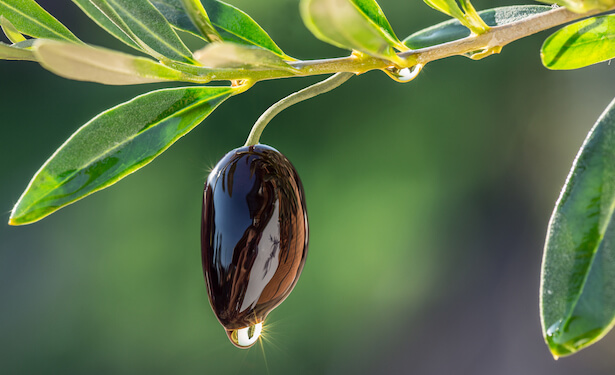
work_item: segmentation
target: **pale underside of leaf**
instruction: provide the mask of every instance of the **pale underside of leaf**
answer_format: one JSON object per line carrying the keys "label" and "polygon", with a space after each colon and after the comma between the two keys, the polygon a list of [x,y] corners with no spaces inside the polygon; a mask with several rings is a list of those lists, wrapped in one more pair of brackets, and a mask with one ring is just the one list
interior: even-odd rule
{"label": "pale underside of leaf", "polygon": [[0,42],[0,59],[9,60],[16,60],[33,61],[37,61],[32,51],[5,44]]}
{"label": "pale underside of leaf", "polygon": [[[464,38],[470,36],[470,30],[464,26],[456,19],[452,19],[424,29],[417,32],[404,39],[403,43],[410,48],[414,49],[418,49],[445,43]],[[495,8],[482,11],[478,13],[488,26],[493,27],[500,26],[525,19],[544,12],[552,10],[550,6],[528,5],[512,6]]]}
{"label": "pale underside of leaf", "polygon": [[113,85],[123,85],[149,83],[176,80],[182,80],[182,73],[146,58],[134,56],[106,49],[47,40],[37,40],[34,45],[34,51],[37,61],[48,70],[56,74],[69,79]]}
{"label": "pale underside of leaf", "polygon": [[220,43],[211,43],[204,48],[194,53],[195,58],[206,67],[213,68],[232,68],[255,69],[280,69],[294,72],[298,71],[288,64],[281,58],[270,51],[256,47],[252,47],[226,42]]}
{"label": "pale underside of leaf", "polygon": [[188,87],[160,90],[145,94],[102,113],[83,126],[66,141],[47,161],[35,175],[14,208],[9,223],[13,225],[20,225],[34,222],[73,202],[104,188],[114,183],[147,164],[173,144],[178,139],[196,126],[226,99],[235,93],[236,89],[228,87]]}
{"label": "pale underside of leaf", "polygon": [[358,10],[350,0],[302,0],[301,5],[301,12],[304,22],[310,31],[317,37],[326,42],[345,49],[356,50],[377,57],[390,60],[399,64],[404,64],[404,61],[397,56],[393,48],[395,44],[390,40],[390,36],[364,14]]}
{"label": "pale underside of leaf", "polygon": [[560,5],[567,8],[569,10],[578,13],[584,13],[588,12],[592,10],[607,10],[615,4],[615,0],[539,0],[539,1],[548,3],[552,3]]}

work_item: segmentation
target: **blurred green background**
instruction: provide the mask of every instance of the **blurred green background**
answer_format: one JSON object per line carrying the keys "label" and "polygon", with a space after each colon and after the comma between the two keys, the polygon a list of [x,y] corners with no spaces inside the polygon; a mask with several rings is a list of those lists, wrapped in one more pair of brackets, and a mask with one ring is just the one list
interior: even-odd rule
{"label": "blurred green background", "polygon": [[[613,68],[606,63],[571,72],[550,72],[541,66],[538,51],[548,32],[506,46],[503,53],[477,62],[461,57],[430,63],[413,83],[396,83],[379,71],[354,78],[335,91],[290,108],[274,119],[261,140],[283,152],[299,171],[305,187],[311,227],[310,252],[302,278],[289,298],[269,316],[264,343],[244,352],[232,346],[209,308],[201,269],[199,235],[202,188],[208,171],[226,152],[242,144],[253,123],[270,104],[320,78],[289,79],[260,83],[248,92],[227,101],[197,128],[140,172],[31,226],[16,227],[0,224],[0,374],[208,374],[612,374],[615,367],[615,333],[575,356],[554,362],[541,338],[538,303],[540,261],[548,219],[571,164],[586,134],[615,93]],[[31,62],[0,61],[0,222],[7,223],[10,210],[37,169],[79,126],[101,111],[161,85],[118,87],[64,80]],[[296,0],[229,0],[257,20],[288,54],[304,59],[341,56],[347,53],[314,39],[301,23]],[[379,1],[400,38],[447,18],[419,1],[383,0]],[[86,42],[127,50],[99,29],[69,1],[39,1]],[[478,10],[518,2],[475,0]]]}

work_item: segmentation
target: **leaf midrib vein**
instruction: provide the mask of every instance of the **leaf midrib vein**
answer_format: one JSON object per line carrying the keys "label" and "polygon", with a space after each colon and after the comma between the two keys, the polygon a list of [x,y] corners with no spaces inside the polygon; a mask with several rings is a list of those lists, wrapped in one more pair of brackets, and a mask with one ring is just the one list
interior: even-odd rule
{"label": "leaf midrib vein", "polygon": [[[164,39],[158,37],[158,34],[152,30],[146,25],[142,23],[140,19],[136,18],[129,12],[125,8],[120,5],[114,0],[107,0],[113,4],[124,13],[137,24],[141,26],[147,32],[152,35],[159,41],[168,48],[184,58],[189,62],[193,62],[194,61],[190,56],[186,55],[181,51],[177,49],[171,44]],[[174,31],[171,29],[172,33]]]}
{"label": "leaf midrib vein", "polygon": [[[210,101],[228,93],[224,92],[204,99],[196,101],[196,102],[160,120],[155,124],[142,131],[135,134],[125,139],[121,142],[103,152],[99,156],[90,159],[85,163],[84,163],[74,172],[66,176],[63,180],[59,182],[52,188],[47,190],[45,194],[39,197],[26,207],[22,212],[27,212],[36,204],[53,192],[59,187],[63,185],[66,181],[74,176],[86,167],[91,165],[102,158],[113,153],[117,149],[136,138],[138,136],[154,128],[161,123],[165,121],[181,114],[201,104],[206,101]],[[94,121],[99,118],[104,114],[114,110],[113,108],[94,118],[90,122]],[[47,165],[46,164],[34,178],[36,178],[44,170]],[[69,139],[70,140],[81,131],[81,129]],[[86,124],[82,129],[85,129]]]}
{"label": "leaf midrib vein", "polygon": [[[35,18],[34,18],[27,14],[20,11],[19,9],[12,6],[3,1],[2,0],[2,4],[3,4],[7,7],[13,10],[17,13],[37,24],[43,28],[64,39],[73,42],[76,40],[71,39],[46,25],[46,24],[42,23]],[[77,39],[76,36],[75,39]]]}

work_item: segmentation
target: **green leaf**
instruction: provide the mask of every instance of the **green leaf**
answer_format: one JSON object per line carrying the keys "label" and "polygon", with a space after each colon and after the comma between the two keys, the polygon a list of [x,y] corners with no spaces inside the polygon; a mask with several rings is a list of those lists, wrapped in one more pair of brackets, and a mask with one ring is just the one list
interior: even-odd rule
{"label": "green leaf", "polygon": [[218,42],[222,40],[220,36],[215,29],[210,20],[200,0],[181,0],[186,13],[187,13],[190,18],[192,22],[206,39],[207,41],[212,42]]}
{"label": "green leaf", "polygon": [[481,34],[488,30],[487,26],[479,16],[469,0],[459,0],[464,10],[462,10],[456,0],[423,0],[426,4],[435,9],[457,19],[462,24],[468,28],[473,32],[477,34]]}
{"label": "green leaf", "polygon": [[600,10],[605,11],[615,5],[615,0],[539,0],[543,2],[557,4],[566,7],[567,9],[576,13],[585,13],[594,10]]}
{"label": "green leaf", "polygon": [[[248,46],[256,46],[266,49],[287,60],[295,60],[283,52],[263,29],[248,15],[235,7],[220,1],[214,0],[203,0],[202,2],[211,22],[219,33],[223,40]],[[184,10],[180,0],[151,0],[152,4],[159,10],[172,25],[178,29],[192,34],[202,38],[204,37],[192,22]]]}
{"label": "green leaf", "polygon": [[615,316],[615,222],[614,218],[615,202],[615,99],[597,121],[581,148],[559,198],[549,224],[541,275],[541,315],[544,337],[554,357],[569,355],[599,340],[613,327]]}
{"label": "green leaf", "polygon": [[489,28],[481,18],[473,6],[470,0],[457,0],[460,2],[462,9],[464,13],[464,19],[467,23],[469,28],[476,34],[479,35],[489,30]]}
{"label": "green leaf", "polygon": [[584,67],[614,58],[615,58],[615,15],[607,15],[587,19],[567,26],[557,31],[546,39],[541,49],[541,58],[544,66],[550,69],[559,70],[565,70],[576,69]]}
{"label": "green leaf", "polygon": [[389,40],[390,46],[399,47],[404,51],[406,49],[402,46],[400,47],[400,42],[387,19],[384,13],[377,2],[374,0],[351,0],[352,4],[361,12],[368,21],[373,23],[381,30],[384,37]]}
{"label": "green leaf", "polygon": [[35,175],[15,206],[10,217],[9,225],[20,225],[34,222],[73,202],[108,186],[149,163],[182,136],[191,130],[210,114],[223,101],[239,90],[229,87],[186,87],[160,90],[139,96],[128,102],[121,104],[98,115],[79,129],[52,155]]}
{"label": "green leaf", "polygon": [[89,46],[39,39],[34,44],[34,51],[36,59],[44,68],[58,75],[69,79],[113,85],[124,85],[148,83],[166,81],[178,81],[184,78],[182,73],[147,58],[138,57],[106,49]]}
{"label": "green leaf", "polygon": [[215,0],[201,0],[213,24],[219,32],[223,40],[240,44],[256,46],[266,49],[287,60],[294,60],[293,58],[285,54],[262,28],[248,15],[234,6]]}
{"label": "green leaf", "polygon": [[212,68],[257,69],[261,68],[268,69],[280,69],[294,72],[298,72],[295,68],[286,63],[282,58],[267,50],[257,47],[246,46],[227,42],[221,42],[219,43],[213,43],[200,50],[195,52],[194,56],[200,63],[207,67]]}
{"label": "green leaf", "polygon": [[0,42],[0,59],[9,60],[19,60],[32,61],[36,61],[36,60],[32,51],[5,44]]}
{"label": "green leaf", "polygon": [[4,17],[5,16],[0,15],[0,26],[2,30],[8,39],[13,43],[17,43],[25,41],[26,39],[15,27],[9,20]]}
{"label": "green leaf", "polygon": [[341,48],[356,50],[377,57],[390,60],[403,66],[404,61],[397,57],[394,48],[405,50],[405,46],[399,42],[392,32],[389,24],[377,3],[372,0],[302,0],[300,4],[303,21],[309,30],[318,38],[326,42]]}
{"label": "green leaf", "polygon": [[[102,28],[119,40],[133,48],[140,51],[144,51],[144,49],[125,32],[122,29],[123,28],[128,29],[128,27],[110,7],[101,9],[108,9],[108,13],[110,12],[115,14],[115,18],[113,15],[108,16],[100,9],[89,0],[72,0],[83,12]],[[118,25],[122,25],[122,28],[119,27]]]}
{"label": "green leaf", "polygon": [[[403,42],[406,46],[412,49],[418,49],[445,43],[464,38],[470,35],[469,29],[461,24],[457,19],[452,19],[419,31],[406,38]],[[526,5],[519,6],[511,6],[495,8],[482,11],[478,13],[488,26],[492,27],[499,26],[518,21],[553,9],[551,6]]]}
{"label": "green leaf", "polygon": [[152,4],[167,20],[175,28],[201,38],[206,41],[208,40],[193,23],[183,7],[181,0],[149,0]]}
{"label": "green leaf", "polygon": [[435,9],[450,16],[455,18],[460,21],[463,21],[464,17],[464,13],[463,12],[456,1],[457,0],[424,0],[425,3],[434,9]]}
{"label": "green leaf", "polygon": [[[109,19],[116,27],[106,30],[115,36],[120,29],[126,36],[148,53],[160,60],[168,59],[190,64],[196,64],[191,52],[184,44],[164,17],[148,0],[89,0],[101,12],[90,14],[99,18],[101,13]],[[102,26],[109,23],[97,22]],[[86,0],[73,0],[81,2]]]}
{"label": "green leaf", "polygon": [[80,40],[71,33],[68,29],[36,3],[34,0],[0,0],[0,14],[10,21],[16,28],[21,33],[37,38],[44,38],[76,42],[80,43]]}

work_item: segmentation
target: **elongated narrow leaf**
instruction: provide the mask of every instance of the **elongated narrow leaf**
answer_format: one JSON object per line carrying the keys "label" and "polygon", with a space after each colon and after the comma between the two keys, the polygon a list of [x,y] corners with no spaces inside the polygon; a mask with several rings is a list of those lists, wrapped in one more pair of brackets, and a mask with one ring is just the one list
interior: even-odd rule
{"label": "elongated narrow leaf", "polygon": [[541,314],[544,336],[553,355],[557,357],[571,354],[597,341],[613,327],[615,316],[615,222],[614,218],[615,202],[615,99],[605,111],[589,134],[579,152],[557,203],[549,225],[542,268],[541,287]]}
{"label": "elongated narrow leaf", "polygon": [[9,20],[16,28],[21,33],[37,38],[44,38],[77,42],[81,42],[68,29],[36,3],[34,0],[0,0],[0,14]]}
{"label": "elongated narrow leaf", "polygon": [[552,3],[560,5],[567,8],[567,9],[577,13],[584,13],[588,12],[592,10],[602,10],[606,11],[614,5],[615,5],[615,0],[539,0],[547,3]]}
{"label": "elongated narrow leaf", "polygon": [[[113,15],[107,16],[102,10],[89,0],[72,0],[80,9],[102,28],[119,40],[139,51],[144,51],[142,47],[125,32],[122,28],[128,29],[128,28],[115,12],[116,16],[114,20]],[[113,12],[109,6],[108,9],[112,12]],[[119,27],[118,25],[123,25],[123,27]]]}
{"label": "elongated narrow leaf", "polygon": [[203,39],[203,40],[207,41],[206,36],[201,33],[193,23],[183,7],[181,0],[149,0],[152,4],[167,20],[172,26],[181,31],[186,32]]}
{"label": "elongated narrow leaf", "polygon": [[264,68],[275,69],[280,69],[294,72],[298,71],[279,57],[268,50],[257,47],[252,47],[226,42],[221,43],[213,43],[198,51],[196,51],[194,55],[197,60],[206,67],[213,68],[231,68],[254,69]]}
{"label": "elongated narrow leaf", "polygon": [[577,69],[611,59],[615,57],[615,15],[607,15],[587,19],[567,26],[559,30],[546,39],[541,50],[541,58],[544,66],[550,69],[561,70]]}
{"label": "elongated narrow leaf", "polygon": [[149,83],[173,80],[177,81],[183,78],[182,73],[147,58],[138,57],[106,49],[41,39],[36,41],[34,50],[37,61],[46,69],[60,76],[70,79],[113,85],[123,85]]}
{"label": "elongated narrow leaf", "polygon": [[26,39],[15,27],[9,20],[4,17],[5,16],[0,15],[0,26],[2,30],[8,39],[13,43],[17,43],[25,41]]}
{"label": "elongated narrow leaf", "polygon": [[[284,53],[264,30],[247,14],[233,6],[217,0],[203,0],[202,3],[208,15],[211,22],[219,33],[223,40],[243,45],[260,47],[266,49],[283,58],[289,60],[294,60]],[[202,38],[205,38],[194,25],[182,7],[180,0],[151,0],[152,4],[159,10],[172,25],[178,29],[192,34]]]}
{"label": "elongated narrow leaf", "polygon": [[458,0],[461,6],[464,13],[464,18],[467,23],[469,27],[475,34],[479,35],[489,30],[489,28],[481,18],[475,9],[470,0]]}
{"label": "elongated narrow leaf", "polygon": [[9,60],[16,60],[37,61],[32,51],[5,44],[0,42],[0,59]]}
{"label": "elongated narrow leaf", "polygon": [[[464,26],[456,19],[452,19],[419,31],[406,38],[403,43],[410,48],[415,49],[423,48],[440,44],[464,38],[470,36],[470,30]],[[553,9],[552,7],[535,5],[521,5],[495,8],[482,11],[478,13],[488,26],[492,27],[499,26],[518,21]]]}
{"label": "elongated narrow leaf", "polygon": [[462,21],[464,17],[464,14],[456,0],[424,0],[425,3],[434,9],[446,14],[459,20]]}
{"label": "elongated narrow leaf", "polygon": [[383,26],[386,20],[378,5],[374,1],[334,0],[301,0],[301,13],[304,23],[315,36],[326,42],[342,48],[360,51],[369,55],[391,60],[397,63],[403,64],[396,55],[394,48],[407,49],[398,42],[396,37],[389,32],[390,26]]}
{"label": "elongated narrow leaf", "polygon": [[368,21],[376,25],[381,30],[384,37],[387,38],[392,46],[404,49],[404,47],[399,45],[400,43],[383,11],[375,0],[351,0],[352,4],[363,14]]}
{"label": "elongated narrow leaf", "polygon": [[117,28],[107,29],[113,35],[117,34],[119,29],[130,39],[137,44],[144,50],[158,59],[164,58],[190,64],[196,64],[189,49],[183,43],[171,26],[158,10],[148,0],[89,0],[101,12],[92,15],[99,17],[101,13],[109,19]]}
{"label": "elongated narrow leaf", "polygon": [[143,95],[102,113],[83,126],[66,141],[37,172],[14,208],[9,223],[15,225],[32,223],[75,201],[110,185],[147,164],[164,151],[179,138],[195,127],[221,103],[237,90],[229,87],[190,87],[160,90]]}
{"label": "elongated narrow leaf", "polygon": [[201,0],[208,14],[210,19],[224,40],[240,44],[256,46],[266,49],[287,60],[295,60],[283,52],[263,29],[248,15],[234,6],[215,0]]}
{"label": "elongated narrow leaf", "polygon": [[215,29],[210,20],[207,13],[202,4],[200,0],[181,0],[186,13],[187,13],[190,18],[192,22],[205,38],[208,42],[218,42],[222,41],[221,37]]}
{"label": "elongated narrow leaf", "polygon": [[469,0],[459,0],[464,10],[460,8],[456,0],[424,0],[424,2],[433,8],[457,19],[462,24],[468,28],[473,32],[477,34],[481,34],[488,30],[487,26],[478,15]]}

